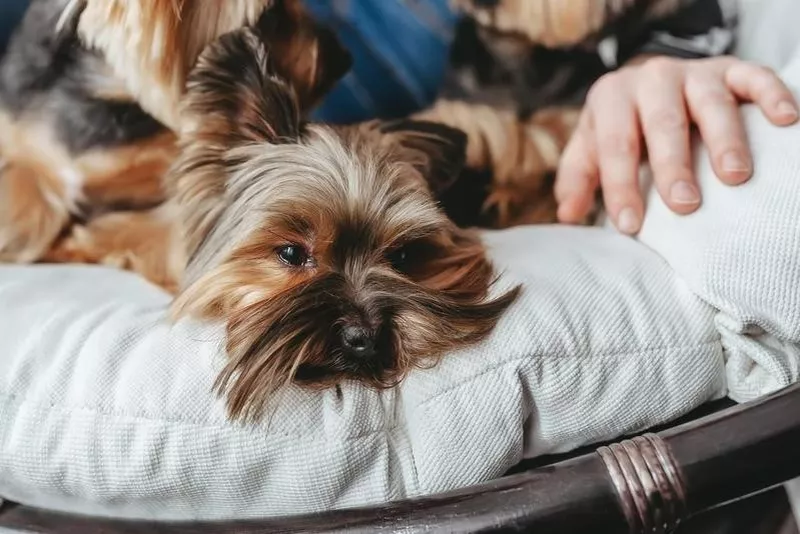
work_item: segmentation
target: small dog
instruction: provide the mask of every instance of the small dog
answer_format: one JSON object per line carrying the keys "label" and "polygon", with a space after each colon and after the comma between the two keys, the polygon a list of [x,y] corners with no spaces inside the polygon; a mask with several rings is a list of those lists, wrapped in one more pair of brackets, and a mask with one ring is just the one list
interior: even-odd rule
{"label": "small dog", "polygon": [[[449,212],[462,223],[501,228],[523,224],[556,222],[557,205],[553,193],[553,178],[561,155],[575,127],[588,89],[599,78],[614,67],[605,63],[598,52],[600,43],[610,37],[619,45],[619,55],[643,43],[654,26],[691,2],[682,0],[455,0],[454,4],[466,15],[457,28],[448,72],[437,102],[416,117],[445,123],[468,133],[468,172],[453,188],[445,200]],[[481,189],[468,182],[476,180],[482,185]],[[596,212],[584,222],[591,223]]]}
{"label": "small dog", "polygon": [[233,416],[255,417],[276,387],[293,378],[306,385],[327,386],[350,377],[380,388],[396,384],[411,368],[432,364],[445,352],[477,342],[487,336],[520,290],[516,288],[487,300],[494,273],[476,233],[456,227],[439,208],[432,193],[448,186],[460,172],[464,159],[465,136],[461,131],[437,124],[408,120],[337,127],[302,123],[295,91],[272,70],[270,51],[246,29],[224,37],[204,53],[190,78],[183,110],[180,155],[171,177],[189,259],[174,309],[177,316],[227,320],[229,363],[220,378],[220,387],[228,391],[229,407]]}
{"label": "small dog", "polygon": [[[391,387],[414,367],[433,365],[444,353],[485,339],[520,291],[517,287],[490,297],[495,273],[475,232],[457,227],[440,209],[434,196],[451,185],[464,165],[466,138],[461,131],[437,123],[407,120],[336,127],[306,123],[303,117],[309,106],[342,72],[322,56],[337,52],[334,46],[309,46],[313,69],[287,60],[299,34],[306,43],[322,43],[317,34],[291,27],[285,20],[299,20],[288,1],[269,6],[268,16],[283,22],[236,29],[212,41],[194,63],[173,115],[153,98],[150,110],[175,126],[166,172],[158,168],[159,195],[153,207],[141,205],[107,208],[75,222],[47,249],[45,260],[111,263],[133,270],[177,294],[171,311],[175,320],[187,317],[225,322],[229,361],[218,378],[217,389],[226,396],[230,417],[251,421],[259,418],[278,388],[291,381],[318,389],[351,378],[375,387]],[[113,69],[101,61],[103,54],[78,47],[74,53],[118,81]],[[52,102],[54,91],[41,91],[39,101],[50,104],[59,118],[67,112],[60,101]],[[176,96],[167,85],[158,91],[143,85],[149,94]],[[116,159],[114,146],[102,145],[95,152]],[[48,87],[61,88],[63,80],[56,78]],[[144,117],[151,117],[131,104]]]}

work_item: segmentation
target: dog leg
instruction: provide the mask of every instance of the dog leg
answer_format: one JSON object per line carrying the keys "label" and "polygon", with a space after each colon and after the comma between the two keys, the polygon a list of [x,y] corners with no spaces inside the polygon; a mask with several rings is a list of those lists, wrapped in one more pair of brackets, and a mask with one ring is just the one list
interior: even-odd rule
{"label": "dog leg", "polygon": [[157,135],[117,147],[89,151],[78,156],[75,160],[74,166],[84,178],[82,185],[81,196],[84,204],[95,209],[127,210],[147,208],[160,204],[166,199],[167,195],[164,184],[164,177],[177,156],[178,151],[174,134],[166,131]]}

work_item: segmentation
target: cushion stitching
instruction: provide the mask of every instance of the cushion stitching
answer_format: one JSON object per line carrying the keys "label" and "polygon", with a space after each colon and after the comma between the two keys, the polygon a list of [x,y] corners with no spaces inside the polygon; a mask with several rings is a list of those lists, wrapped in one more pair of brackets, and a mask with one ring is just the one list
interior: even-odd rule
{"label": "cushion stitching", "polygon": [[[465,379],[459,382],[454,383],[417,405],[417,407],[423,406],[452,390],[460,388],[468,384],[472,381],[498,369],[509,363],[517,363],[526,359],[535,360],[542,360],[546,358],[546,355],[538,354],[528,356],[515,358],[485,368],[480,372]],[[708,345],[720,345],[720,336],[716,336],[715,339],[692,345],[687,345],[669,346],[636,351],[633,353],[647,356],[657,352],[670,351],[682,351],[707,347]],[[582,358],[571,356],[564,357],[559,355],[559,360],[577,360]],[[585,360],[596,361],[600,360],[609,353],[600,357],[592,357]],[[623,356],[632,352],[624,353],[618,352],[613,354]]]}
{"label": "cushion stitching", "polygon": [[[154,423],[165,425],[179,423],[207,429],[226,430],[242,434],[249,433],[260,439],[264,438],[265,434],[257,432],[263,427],[251,427],[239,429],[234,428],[232,424],[209,424],[189,419],[164,418],[100,411],[93,407],[77,406],[55,406],[45,407],[32,405],[31,399],[22,398],[16,395],[11,395],[0,393],[0,398],[4,398],[17,402],[19,406],[29,405],[27,409],[42,412],[48,412],[55,409],[62,413],[73,411],[89,412],[97,416],[106,418],[129,419]],[[529,354],[503,361],[484,369],[480,372],[456,383],[411,407],[412,412],[425,407],[428,403],[465,386],[500,368],[510,365],[515,365],[521,361],[530,359],[543,360],[547,355],[537,354]],[[645,355],[657,352],[677,350],[682,351],[701,348],[720,343],[718,339],[691,345],[670,346],[625,353],[614,353],[621,357],[632,353]],[[396,423],[392,425],[368,430],[349,436],[343,436],[344,441],[360,440],[370,437],[377,433],[390,431],[408,426],[404,423]],[[299,433],[280,432],[271,435],[279,435],[288,439],[295,439],[301,437],[310,437],[315,440],[322,438],[327,441],[334,439],[341,439],[342,437],[329,434]],[[607,354],[587,359],[596,362],[611,354]],[[572,356],[558,358],[571,360],[586,359]]]}

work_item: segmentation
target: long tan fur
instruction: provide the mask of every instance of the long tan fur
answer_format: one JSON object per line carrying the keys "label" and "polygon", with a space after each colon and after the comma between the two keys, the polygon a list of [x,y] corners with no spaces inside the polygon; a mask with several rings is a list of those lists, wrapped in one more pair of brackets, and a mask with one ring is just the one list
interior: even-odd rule
{"label": "long tan fur", "polygon": [[195,0],[72,0],[67,12],[82,11],[78,26],[78,33],[89,46],[101,51],[112,66],[116,75],[125,81],[135,100],[147,111],[172,130],[178,127],[178,106],[188,72],[205,46],[224,33],[255,23],[260,15],[272,4],[274,0],[233,0],[217,1]]}

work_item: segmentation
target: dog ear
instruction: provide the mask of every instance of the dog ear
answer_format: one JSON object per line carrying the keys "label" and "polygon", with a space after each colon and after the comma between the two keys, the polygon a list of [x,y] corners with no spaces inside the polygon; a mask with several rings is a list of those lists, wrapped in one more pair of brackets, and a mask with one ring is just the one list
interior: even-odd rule
{"label": "dog ear", "polygon": [[276,0],[272,6],[266,10],[257,23],[256,28],[262,40],[267,43],[273,54],[277,71],[281,76],[290,81],[296,92],[301,112],[308,112],[351,68],[352,58],[348,51],[343,47],[333,32],[315,22],[305,9],[300,0]]}
{"label": "dog ear", "polygon": [[404,158],[417,168],[427,181],[433,194],[440,195],[450,187],[458,178],[466,163],[467,136],[463,131],[438,123],[426,121],[404,119],[384,122],[380,125],[379,132],[384,136],[384,142],[389,142],[398,148]]}
{"label": "dog ear", "polygon": [[207,145],[218,141],[220,147],[231,148],[239,144],[257,142],[281,143],[294,141],[299,137],[301,129],[300,110],[295,90],[286,80],[278,75],[273,62],[272,53],[253,29],[244,28],[222,36],[205,49],[189,76],[181,116],[181,137],[184,142],[202,141]]}
{"label": "dog ear", "polygon": [[237,149],[253,144],[299,142],[302,126],[296,95],[291,85],[276,73],[269,50],[253,29],[244,28],[222,36],[205,49],[189,76],[180,114],[179,155],[166,178],[166,185],[173,193],[171,200],[179,207],[179,219],[186,255],[192,258],[225,208],[226,184],[231,171],[238,163]]}

